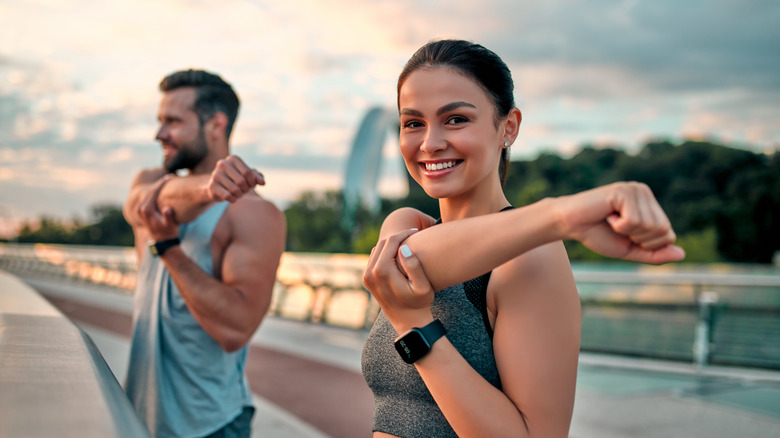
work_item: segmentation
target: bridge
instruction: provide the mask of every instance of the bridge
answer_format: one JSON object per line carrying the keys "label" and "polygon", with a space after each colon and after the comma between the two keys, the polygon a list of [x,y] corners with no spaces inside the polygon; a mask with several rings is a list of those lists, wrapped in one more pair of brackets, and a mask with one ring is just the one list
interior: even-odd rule
{"label": "bridge", "polygon": [[[752,313],[747,319],[765,316],[764,326],[752,325],[767,342],[758,352],[742,354],[764,362],[750,366],[721,363],[728,335],[718,334],[724,320],[734,327],[742,325],[751,302],[738,303],[734,295],[756,297],[774,293],[780,285],[777,274],[704,274],[700,272],[667,272],[657,269],[619,272],[579,268],[575,274],[583,301],[583,343],[571,437],[734,436],[772,436],[780,425],[780,375],[770,350],[777,345],[777,314]],[[120,386],[125,374],[131,319],[134,266],[125,249],[76,248],[41,245],[0,245],[0,331],[0,436],[50,436],[53,429],[60,436],[141,436],[132,411],[128,411]],[[256,437],[364,437],[370,434],[372,399],[359,371],[362,346],[377,309],[358,279],[366,258],[341,255],[285,254],[271,311],[251,342],[247,371],[258,411],[255,421]],[[669,351],[651,354],[657,346],[649,341],[670,330],[683,340]],[[35,357],[20,349],[48,343],[56,345]],[[676,287],[675,300],[658,301],[668,286]],[[615,338],[606,334],[633,326],[631,335]],[[56,337],[42,331],[40,327],[55,327]],[[622,340],[636,337],[643,331],[649,332],[633,343]],[[74,404],[67,401],[90,399],[92,404]],[[740,308],[736,317],[727,315],[728,309]],[[61,364],[63,350],[69,353],[66,364]],[[614,345],[612,351],[604,348],[603,342]]]}

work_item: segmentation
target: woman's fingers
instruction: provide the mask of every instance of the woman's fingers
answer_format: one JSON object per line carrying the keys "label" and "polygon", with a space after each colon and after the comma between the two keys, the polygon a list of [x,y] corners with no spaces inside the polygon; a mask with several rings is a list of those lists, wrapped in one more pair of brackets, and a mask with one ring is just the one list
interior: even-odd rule
{"label": "woman's fingers", "polygon": [[399,251],[401,255],[399,259],[401,265],[408,279],[411,292],[416,295],[425,295],[434,291],[430,283],[418,258],[407,245],[402,245]]}
{"label": "woman's fingers", "polygon": [[685,256],[684,250],[678,246],[674,245],[667,245],[658,249],[650,250],[637,246],[632,247],[628,254],[623,258],[627,260],[653,264],[660,264],[682,260]]}
{"label": "woman's fingers", "polygon": [[364,284],[379,301],[383,308],[388,304],[409,308],[420,308],[429,305],[432,298],[433,289],[426,276],[419,260],[403,242],[411,235],[418,230],[410,229],[396,234],[380,241],[372,250],[363,279]]}
{"label": "woman's fingers", "polygon": [[[595,196],[595,205],[602,205],[597,211],[612,211],[598,220],[591,214],[592,223],[582,222],[580,231],[574,236],[592,250],[608,256],[641,262],[657,264],[680,260],[685,256],[684,251],[673,244],[676,238],[669,219],[647,185],[640,183],[617,183],[588,193]],[[607,209],[603,209],[604,200],[608,205]],[[586,208],[586,205],[574,205],[579,208]]]}
{"label": "woman's fingers", "polygon": [[370,290],[379,280],[384,281],[399,269],[396,262],[396,254],[401,243],[407,237],[415,232],[412,230],[408,230],[378,241],[376,246],[372,249],[364,276],[364,285]]}
{"label": "woman's fingers", "polygon": [[612,229],[617,233],[628,237],[631,241],[645,249],[656,249],[673,243],[676,237],[672,229],[670,222],[650,190],[645,184],[637,183],[629,183],[620,187],[619,195],[615,204],[618,213],[608,216],[607,221]]}

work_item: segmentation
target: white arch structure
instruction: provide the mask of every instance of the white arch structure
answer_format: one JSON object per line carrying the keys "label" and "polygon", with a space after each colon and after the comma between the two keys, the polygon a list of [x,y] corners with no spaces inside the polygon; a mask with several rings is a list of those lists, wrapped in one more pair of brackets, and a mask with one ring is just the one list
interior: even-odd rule
{"label": "white arch structure", "polygon": [[372,107],[365,115],[354,139],[350,156],[347,165],[343,189],[344,207],[344,215],[342,221],[345,228],[351,228],[354,224],[354,216],[358,206],[362,205],[370,211],[375,212],[380,209],[380,198],[378,192],[378,181],[381,170],[383,147],[388,133],[392,130],[397,131],[397,112],[383,107]]}

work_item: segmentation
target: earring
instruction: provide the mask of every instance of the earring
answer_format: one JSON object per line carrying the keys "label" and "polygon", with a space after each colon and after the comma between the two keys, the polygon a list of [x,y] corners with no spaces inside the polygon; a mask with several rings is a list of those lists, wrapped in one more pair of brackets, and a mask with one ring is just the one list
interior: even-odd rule
{"label": "earring", "polygon": [[504,147],[508,147],[510,146],[510,142],[509,141],[505,141],[504,143]]}

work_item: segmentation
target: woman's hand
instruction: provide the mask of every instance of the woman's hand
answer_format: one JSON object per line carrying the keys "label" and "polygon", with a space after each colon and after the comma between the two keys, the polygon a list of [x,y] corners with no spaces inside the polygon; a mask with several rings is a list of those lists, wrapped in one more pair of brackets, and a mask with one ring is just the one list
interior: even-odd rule
{"label": "woman's hand", "polygon": [[432,321],[430,307],[434,297],[434,291],[418,259],[403,242],[406,238],[415,233],[416,229],[401,232],[378,242],[371,252],[368,264],[363,277],[363,282],[365,286],[379,303],[383,311],[398,333],[402,333],[413,327],[419,327]]}
{"label": "woman's hand", "polygon": [[607,256],[640,262],[657,264],[684,259],[685,254],[681,247],[673,245],[676,237],[669,220],[647,185],[641,183],[631,182],[629,183],[616,183],[573,195],[559,198],[560,221],[563,226],[563,232],[566,237],[580,241],[590,249]]}

